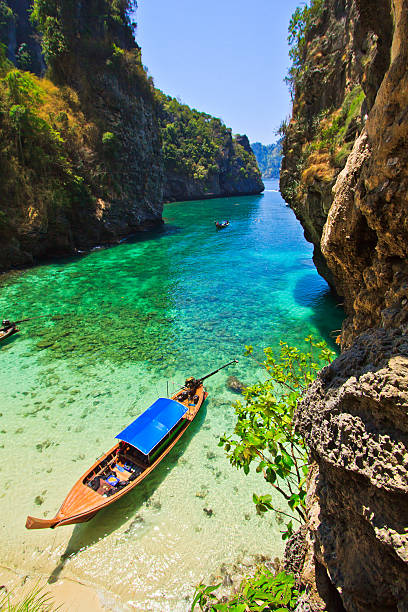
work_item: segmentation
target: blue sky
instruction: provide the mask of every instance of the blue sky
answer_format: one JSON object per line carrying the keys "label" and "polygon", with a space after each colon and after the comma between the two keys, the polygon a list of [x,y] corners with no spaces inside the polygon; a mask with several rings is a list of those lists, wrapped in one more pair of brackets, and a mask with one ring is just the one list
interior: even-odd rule
{"label": "blue sky", "polygon": [[138,25],[136,38],[142,48],[143,62],[148,68],[158,88],[197,109],[219,117],[236,133],[246,133],[252,142],[259,141],[267,144],[276,140],[275,132],[280,123],[290,112],[290,95],[283,80],[289,66],[287,36],[287,30],[290,17],[300,0],[207,0],[203,3],[192,0],[139,0],[136,18]]}

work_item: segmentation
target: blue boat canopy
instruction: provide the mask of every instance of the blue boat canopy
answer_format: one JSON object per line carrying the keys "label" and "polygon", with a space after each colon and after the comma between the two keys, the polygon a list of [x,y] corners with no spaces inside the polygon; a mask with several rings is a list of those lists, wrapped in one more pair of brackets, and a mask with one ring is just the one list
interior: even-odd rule
{"label": "blue boat canopy", "polygon": [[189,408],[176,401],[166,398],[159,398],[147,409],[119,434],[114,437],[128,443],[140,450],[143,454],[148,455],[154,448],[171,430],[181,419]]}

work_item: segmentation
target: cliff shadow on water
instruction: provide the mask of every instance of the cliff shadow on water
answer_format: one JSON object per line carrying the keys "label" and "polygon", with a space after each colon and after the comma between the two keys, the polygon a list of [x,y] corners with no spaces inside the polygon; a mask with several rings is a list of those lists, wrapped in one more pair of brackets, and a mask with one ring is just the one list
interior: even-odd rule
{"label": "cliff shadow on water", "polygon": [[335,291],[329,287],[322,277],[311,273],[305,275],[297,281],[294,291],[294,299],[296,303],[303,307],[309,307],[312,311],[311,320],[318,330],[320,335],[325,338],[329,346],[338,354],[339,346],[335,339],[340,335],[341,331],[340,327],[335,328],[342,322],[344,314],[342,301]]}

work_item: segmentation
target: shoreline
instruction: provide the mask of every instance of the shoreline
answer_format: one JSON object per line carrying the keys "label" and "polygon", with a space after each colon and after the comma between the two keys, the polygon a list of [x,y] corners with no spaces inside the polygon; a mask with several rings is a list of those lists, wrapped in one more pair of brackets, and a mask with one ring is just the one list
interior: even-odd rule
{"label": "shoreline", "polygon": [[49,252],[36,256],[32,255],[32,258],[20,264],[16,264],[6,268],[0,268],[0,279],[6,275],[16,272],[22,272],[37,266],[43,265],[54,262],[56,260],[61,260],[85,256],[96,250],[109,248],[117,246],[134,238],[140,235],[157,230],[165,224],[164,219],[161,217],[155,220],[148,221],[134,228],[130,232],[122,234],[120,233],[116,236],[99,243],[85,244],[78,247],[71,245],[71,248],[53,253]]}
{"label": "shoreline", "polygon": [[73,612],[107,612],[113,610],[118,610],[118,600],[113,594],[101,591],[95,587],[77,580],[69,578],[62,578],[53,583],[48,583],[46,577],[41,574],[28,574],[24,571],[6,566],[0,563],[0,596],[8,592],[11,602],[20,602],[29,593],[37,588],[42,588],[42,593],[49,595],[52,599],[52,605],[57,609]]}
{"label": "shoreline", "polygon": [[[146,222],[135,228],[130,232],[111,239],[100,243],[87,246],[75,247],[62,253],[48,253],[35,257],[33,255],[33,260],[24,263],[13,265],[8,268],[0,268],[0,281],[6,275],[25,271],[37,266],[44,265],[55,261],[86,256],[96,250],[103,249],[108,249],[119,245],[145,233],[155,231],[166,224],[164,218],[162,218],[152,221]],[[265,188],[262,191],[253,193],[221,194],[214,194],[204,195],[197,197],[190,197],[184,200],[168,199],[164,200],[163,204],[171,204],[204,200],[221,199],[226,199],[238,197],[253,196],[261,195],[265,192]]]}

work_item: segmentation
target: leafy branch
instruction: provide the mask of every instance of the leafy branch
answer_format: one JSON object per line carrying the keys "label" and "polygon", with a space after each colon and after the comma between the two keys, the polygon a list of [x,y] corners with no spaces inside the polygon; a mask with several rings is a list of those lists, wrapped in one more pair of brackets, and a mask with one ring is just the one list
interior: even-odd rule
{"label": "leafy branch", "polygon": [[[293,531],[293,521],[303,523],[305,519],[306,480],[309,471],[310,457],[303,438],[294,428],[293,420],[295,411],[307,388],[314,379],[322,365],[329,364],[335,356],[324,341],[318,342],[311,335],[304,339],[309,346],[307,353],[280,341],[280,355],[276,359],[270,346],[264,350],[265,359],[261,362],[254,359],[267,375],[267,380],[244,389],[245,403],[236,402],[235,409],[237,420],[233,434],[222,436],[218,446],[223,446],[232,465],[248,474],[251,464],[255,464],[257,473],[262,473],[264,478],[280,495],[285,501],[288,507],[288,512],[273,507],[271,495],[253,495],[257,513],[261,515],[270,509],[290,519],[282,536],[284,540],[289,537]],[[253,346],[246,346],[245,354],[253,357]]]}
{"label": "leafy branch", "polygon": [[200,609],[209,612],[261,612],[265,611],[286,612],[295,609],[300,593],[296,587],[293,575],[281,572],[276,575],[263,566],[257,569],[254,577],[246,578],[240,586],[239,592],[226,603],[218,602],[215,592],[221,584],[208,586],[201,584],[197,587],[191,610],[193,612],[197,604]]}
{"label": "leafy branch", "polygon": [[324,0],[310,0],[310,6],[302,2],[303,6],[297,7],[290,20],[288,31],[288,42],[290,47],[289,54],[292,64],[288,75],[285,79],[293,96],[295,85],[300,79],[306,68],[304,65],[307,45],[307,34],[315,21],[322,13],[324,6]]}

